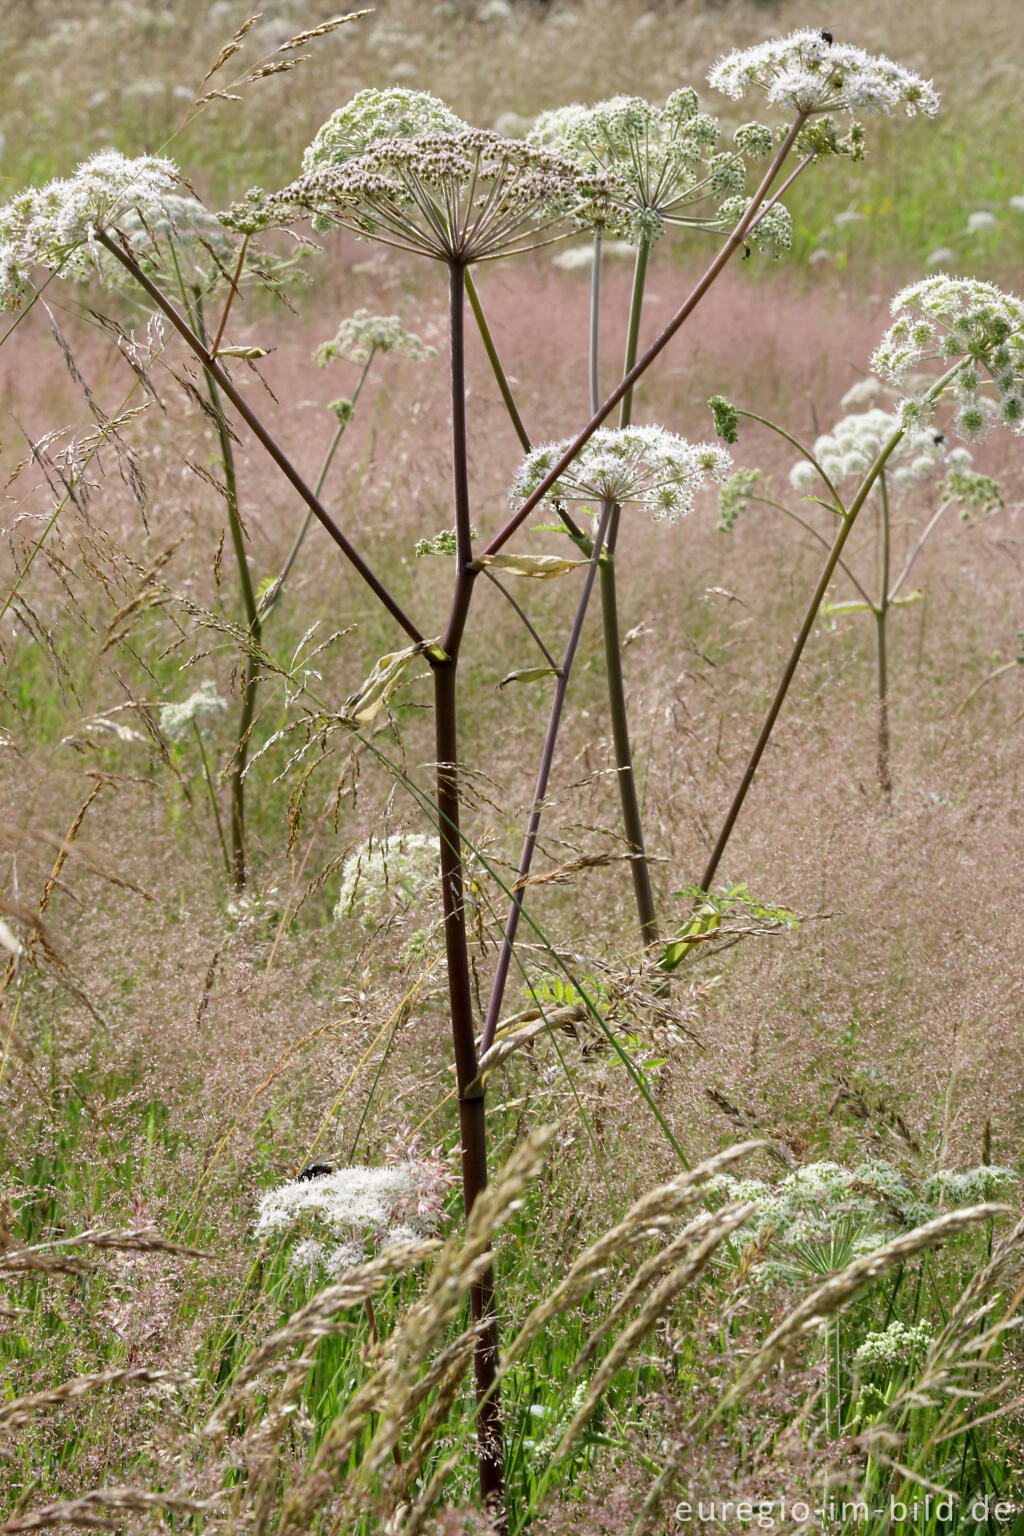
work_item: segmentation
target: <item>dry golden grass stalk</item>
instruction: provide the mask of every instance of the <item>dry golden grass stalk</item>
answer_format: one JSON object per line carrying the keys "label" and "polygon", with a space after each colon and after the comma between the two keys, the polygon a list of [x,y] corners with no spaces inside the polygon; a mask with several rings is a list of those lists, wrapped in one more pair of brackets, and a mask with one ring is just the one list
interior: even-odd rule
{"label": "dry golden grass stalk", "polygon": [[476,1342],[485,1325],[478,1324],[466,1330],[441,1352],[423,1375],[394,1405],[387,1400],[382,1406],[382,1421],[360,1468],[360,1476],[365,1479],[382,1467],[397,1445],[403,1425],[408,1422],[423,1401],[436,1389],[438,1396],[431,1405],[399,1472],[393,1477],[392,1484],[403,1498],[419,1471],[458,1391]]}
{"label": "dry golden grass stalk", "polygon": [[348,23],[374,13],[372,7],[355,12],[339,15],[328,19],[314,27],[294,35],[278,47],[276,53],[282,53],[291,51],[314,39],[327,35]]}
{"label": "dry golden grass stalk", "polygon": [[395,1339],[395,1359],[406,1378],[419,1369],[459,1309],[468,1284],[467,1275],[478,1270],[480,1261],[488,1256],[493,1235],[517,1207],[523,1191],[534,1180],[542,1167],[545,1150],[556,1130],[548,1125],[532,1133],[515,1151],[473,1205],[461,1244],[454,1238],[449,1241],[431,1273],[425,1297],[410,1313],[407,1323]]}
{"label": "dry golden grass stalk", "polygon": [[0,1404],[0,1429],[12,1429],[24,1424],[35,1412],[60,1405],[81,1396],[96,1388],[110,1385],[171,1383],[178,1384],[184,1379],[178,1372],[137,1368],[106,1371],[78,1376],[69,1379],[53,1388]]}
{"label": "dry golden grass stalk", "polygon": [[683,1290],[703,1273],[719,1245],[756,1211],[755,1204],[733,1204],[723,1207],[715,1216],[709,1231],[692,1254],[663,1278],[647,1299],[639,1316],[618,1335],[611,1349],[592,1379],[585,1399],[571,1420],[555,1452],[555,1462],[566,1456],[594,1413],[606,1389],[617,1372],[652,1331]]}
{"label": "dry golden grass stalk", "polygon": [[260,18],[260,12],[248,18],[238,29],[229,41],[220,51],[200,83],[202,85],[223,67],[225,63],[241,49],[242,40]]}
{"label": "dry golden grass stalk", "polygon": [[316,1342],[312,1342],[290,1366],[281,1387],[246,1439],[256,1441],[256,1454],[248,1479],[248,1489],[252,1514],[252,1536],[264,1536],[269,1528],[275,1509],[282,1441],[294,1419],[294,1406],[315,1363]]}
{"label": "dry golden grass stalk", "polygon": [[0,823],[0,846],[10,853],[20,854],[27,849],[31,852],[33,843],[42,843],[59,851],[60,865],[57,870],[58,877],[65,858],[71,856],[86,867],[91,873],[121,888],[130,890],[146,901],[152,901],[152,897],[140,887],[111,873],[95,863],[80,850],[71,847],[71,835],[63,839],[37,829],[18,827],[10,823]]}
{"label": "dry golden grass stalk", "polygon": [[601,1342],[622,1316],[626,1314],[648,1288],[659,1281],[674,1268],[684,1255],[698,1243],[715,1225],[718,1213],[707,1213],[694,1221],[668,1245],[640,1266],[611,1309],[589,1336],[573,1365],[572,1375],[579,1375],[583,1368],[594,1356]]}
{"label": "dry golden grass stalk", "polygon": [[875,1457],[888,1461],[885,1452],[888,1440],[895,1438],[894,1450],[902,1442],[893,1434],[913,1411],[946,1401],[945,1408],[928,1434],[929,1449],[971,1431],[987,1420],[1020,1411],[1020,1400],[1007,1400],[1017,1382],[1007,1377],[984,1389],[983,1373],[997,1370],[988,1355],[1007,1331],[1021,1327],[1022,1320],[1015,1315],[1024,1295],[1023,1283],[998,1319],[989,1326],[983,1326],[999,1298],[991,1293],[1000,1285],[1011,1265],[1019,1258],[1019,1246],[1024,1237],[1024,1218],[996,1244],[989,1262],[975,1271],[951,1312],[946,1325],[932,1343],[916,1376],[904,1383],[888,1408],[885,1423],[872,1426],[864,1435]]}
{"label": "dry golden grass stalk", "polygon": [[720,1401],[712,1419],[740,1401],[762,1375],[782,1357],[788,1347],[805,1333],[832,1315],[865,1286],[916,1254],[936,1246],[972,1226],[1008,1213],[1010,1208],[1004,1205],[988,1203],[951,1212],[896,1238],[873,1252],[855,1260],[814,1290],[772,1333],[744,1369],[737,1380]]}
{"label": "dry golden grass stalk", "polygon": [[161,1237],[150,1227],[125,1229],[91,1229],[68,1238],[28,1247],[6,1249],[0,1253],[0,1275],[45,1272],[60,1274],[84,1273],[95,1267],[88,1260],[65,1252],[69,1248],[88,1246],[103,1250],[160,1252],[183,1257],[213,1259],[217,1255],[182,1245]]}
{"label": "dry golden grass stalk", "polygon": [[604,1233],[574,1262],[565,1278],[548,1297],[532,1310],[504,1356],[503,1371],[517,1360],[552,1319],[581,1299],[591,1288],[608,1264],[621,1257],[637,1244],[670,1227],[686,1209],[699,1198],[702,1186],[741,1158],[764,1148],[764,1141],[751,1141],[733,1146],[644,1195],[629,1210],[623,1220]]}
{"label": "dry golden grass stalk", "polygon": [[211,1500],[196,1500],[170,1491],[157,1493],[128,1487],[113,1487],[88,1492],[73,1500],[48,1505],[0,1525],[0,1536],[52,1527],[64,1523],[102,1529],[120,1529],[121,1521],[112,1522],[108,1515],[142,1513],[157,1510],[186,1515],[201,1515],[214,1512],[217,1505]]}
{"label": "dry golden grass stalk", "polygon": [[[929,1354],[939,1355],[950,1341],[963,1331],[965,1322],[980,1303],[1005,1276],[1007,1271],[1018,1259],[1018,1251],[1024,1239],[1024,1216],[995,1245],[988,1263],[974,1273],[952,1310],[946,1326],[934,1342]],[[1010,1319],[1024,1297],[1019,1291],[1016,1298],[1007,1311],[1006,1320]]]}
{"label": "dry golden grass stalk", "polygon": [[457,1470],[462,1456],[457,1452],[441,1462],[403,1523],[398,1530],[397,1536],[419,1536],[440,1494],[445,1482]]}
{"label": "dry golden grass stalk", "polygon": [[436,1253],[442,1245],[436,1239],[418,1242],[392,1244],[365,1264],[349,1270],[340,1281],[321,1290],[289,1318],[282,1328],[269,1336],[248,1358],[234,1379],[230,1395],[217,1407],[207,1426],[206,1434],[221,1433],[229,1417],[240,1405],[254,1381],[286,1350],[339,1332],[346,1324],[337,1315],[370,1297],[385,1283]]}
{"label": "dry golden grass stalk", "polygon": [[499,1024],[493,1045],[479,1058],[477,1074],[466,1091],[466,1097],[481,1093],[487,1078],[498,1066],[526,1044],[547,1033],[552,1026],[573,1034],[577,1033],[571,1026],[587,1018],[587,1011],[581,1004],[552,1009],[545,1015],[540,1009],[530,1009]]}

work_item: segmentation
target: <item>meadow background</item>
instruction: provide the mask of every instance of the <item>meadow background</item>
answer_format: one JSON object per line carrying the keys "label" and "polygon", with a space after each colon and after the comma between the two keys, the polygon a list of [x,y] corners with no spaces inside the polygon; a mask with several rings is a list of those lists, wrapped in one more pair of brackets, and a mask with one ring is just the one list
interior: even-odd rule
{"label": "meadow background", "polygon": [[[99,1274],[12,1293],[0,1341],[10,1396],[81,1373],[153,1363],[189,1374],[178,1394],[116,1390],[63,1405],[11,1436],[0,1465],[0,1517],[102,1485],[148,1486],[158,1466],[203,1467],[193,1436],[238,1356],[303,1295],[280,1256],[254,1273],[258,1198],[316,1156],[373,1163],[413,1133],[446,1156],[456,1143],[438,926],[426,899],[374,926],[336,912],[342,862],[374,829],[429,828],[368,748],[334,738],[298,800],[286,742],[269,748],[249,777],[250,880],[242,897],[227,882],[198,751],[164,742],[144,722],[207,679],[237,695],[237,651],[229,637],[196,632],[160,584],[237,623],[237,599],[219,560],[224,502],[200,472],[218,453],[213,430],[172,386],[131,433],[147,490],[145,524],[111,454],[100,455],[85,515],[58,518],[26,441],[89,425],[84,403],[38,307],[0,349],[0,459],[5,587],[40,545],[0,623],[1,894],[34,910],[69,828],[76,842],[45,906],[50,959],[12,978],[1,1001],[0,1182],[3,1246],[146,1221],[213,1259],[122,1253]],[[532,892],[530,913],[580,973],[601,984],[662,1114],[691,1162],[755,1133],[777,1148],[751,1170],[884,1157],[913,1179],[988,1162],[1020,1170],[1024,1132],[1022,671],[1013,664],[956,712],[989,673],[1021,658],[1022,470],[1016,440],[1003,433],[975,448],[975,467],[1000,480],[1003,509],[943,525],[914,570],[923,600],[892,617],[892,805],[875,784],[872,629],[855,616],[819,623],[720,873],[803,917],[800,927],[712,948],[658,998],[641,984],[594,616],[572,684],[541,843],[543,870],[613,855]],[[183,107],[244,12],[234,4],[6,0],[0,198],[112,145],[131,155],[166,146],[210,208],[290,178],[320,122],[360,87],[399,84],[435,92],[472,123],[517,133],[544,107],[633,91],[655,100],[702,77],[721,52],[800,25],[821,25],[933,78],[944,99],[939,120],[871,123],[868,162],[813,167],[793,196],[794,252],[737,263],[637,391],[637,415],[695,439],[712,436],[706,397],[717,392],[810,438],[834,420],[887,323],[889,297],[946,248],[945,268],[1017,287],[1024,257],[1023,64],[1015,0],[976,5],[550,0],[550,4],[378,1],[373,14],[325,39],[296,74],[260,81],[175,133]],[[710,495],[681,527],[625,515],[619,561],[626,678],[653,871],[667,932],[680,925],[821,562],[813,544],[762,508],[723,535]],[[516,1057],[491,1099],[489,1131],[498,1164],[537,1119],[559,1125],[555,1153],[497,1250],[512,1318],[634,1197],[679,1167],[616,1057],[583,1032]],[[785,1305],[788,1292],[737,1308],[721,1275],[665,1321],[566,1483],[540,1496],[520,1473],[536,1530],[626,1531],[664,1443]],[[445,609],[447,564],[413,557],[415,542],[451,525],[444,357],[421,366],[383,359],[344,442],[328,491],[336,517],[417,614]],[[397,314],[429,343],[443,344],[447,294],[434,272],[347,236],[330,235],[284,306],[255,293],[232,318],[232,342],[258,346],[276,432],[300,465],[317,466],[334,429],[326,404],[353,387],[349,365],[319,371],[310,354],[357,307]],[[514,863],[548,704],[538,685],[496,686],[530,658],[511,610],[485,590],[465,657],[468,835],[507,876]],[[479,277],[490,321],[534,438],[563,437],[585,419],[588,277],[540,252]],[[779,1438],[746,1465],[725,1433],[694,1452],[684,1485],[747,1494],[805,1488],[858,1459],[850,1432],[792,1430],[823,1384],[810,1355],[748,1406]],[[313,623],[345,634],[315,658],[317,694],[338,705],[396,639],[315,527],[272,627],[274,653],[287,661]],[[476,337],[469,344],[473,523],[497,528],[519,453]],[[246,441],[238,449],[239,499],[258,575],[279,570],[301,512]],[[109,412],[134,384],[80,292],[53,284],[46,297],[87,384]],[[372,741],[425,785],[432,753],[425,668],[396,694]],[[700,237],[669,237],[655,249],[646,330],[670,314],[703,265]],[[291,1453],[299,1462],[336,1405],[361,1343],[355,1329],[343,1360],[312,1379]],[[1024,1457],[1019,1414],[1009,1414],[979,1455],[998,1487],[1019,1495]],[[608,261],[603,312],[606,384],[615,383],[631,270]],[[252,39],[258,52],[336,12],[330,4],[266,4]],[[556,1346],[509,1410],[525,1442],[530,1406],[558,1398]],[[792,456],[748,426],[735,453],[784,481]],[[555,582],[530,602],[545,634],[564,630],[569,602]],[[473,954],[484,996],[496,939],[483,893]],[[264,692],[254,747],[287,722],[287,702],[276,684]],[[469,1480],[438,1519],[446,1533],[471,1528]],[[228,714],[207,746],[215,770],[231,755]],[[123,1529],[190,1528],[141,1511]],[[121,323],[143,326],[146,313],[124,301]],[[868,528],[853,548],[871,566]],[[508,1008],[527,1006],[520,976]]]}

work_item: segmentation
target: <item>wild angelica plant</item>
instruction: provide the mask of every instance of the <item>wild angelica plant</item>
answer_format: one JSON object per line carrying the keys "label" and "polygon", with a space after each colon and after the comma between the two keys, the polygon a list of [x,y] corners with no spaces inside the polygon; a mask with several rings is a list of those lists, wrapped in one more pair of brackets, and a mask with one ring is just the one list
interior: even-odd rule
{"label": "wild angelica plant", "polygon": [[[31,265],[87,278],[98,252],[120,264],[197,358],[211,384],[228,401],[412,644],[371,679],[375,710],[393,674],[413,653],[425,656],[435,679],[436,799],[450,1008],[458,1088],[465,1206],[473,1256],[469,1266],[444,1282],[446,1300],[423,1337],[436,1340],[469,1280],[474,1323],[470,1339],[476,1362],[481,1492],[501,1524],[503,1474],[496,1323],[488,1245],[493,1223],[490,1206],[506,1192],[488,1192],[483,1084],[479,1082],[465,914],[456,692],[459,656],[477,573],[502,561],[536,575],[538,557],[501,552],[534,508],[545,501],[614,408],[622,404],[621,430],[627,431],[633,388],[756,228],[779,223],[777,182],[794,147],[803,157],[784,186],[822,153],[850,152],[833,128],[831,113],[857,105],[934,111],[934,94],[908,72],[845,49],[830,57],[798,34],[785,45],[801,64],[789,68],[793,117],[754,193],[737,211],[736,222],[699,282],[641,358],[636,358],[640,304],[633,306],[624,377],[576,436],[559,449],[518,508],[478,554],[469,517],[463,314],[469,266],[533,248],[580,228],[605,227],[630,200],[617,173],[585,167],[540,148],[467,127],[418,93],[364,95],[313,142],[301,177],[277,194],[254,193],[222,219],[245,237],[308,219],[318,228],[342,227],[433,260],[447,268],[456,572],[451,608],[439,638],[430,641],[352,544],[235,384],[228,369],[234,349],[221,347],[233,285],[211,344],[174,304],[118,224],[119,216],[157,204],[174,186],[168,162],[131,162],[110,154],[72,179],[16,201],[0,217],[2,292],[8,303],[26,298]],[[588,552],[584,585],[558,679],[538,783],[546,782],[568,679],[592,586],[618,502],[604,496],[604,513]],[[320,1445],[311,1482],[287,1501],[281,1530],[302,1528],[319,1496],[321,1471],[345,1463],[353,1442],[341,1428]],[[769,68],[763,59],[749,69],[752,82]],[[418,1369],[426,1343],[413,1356]]]}

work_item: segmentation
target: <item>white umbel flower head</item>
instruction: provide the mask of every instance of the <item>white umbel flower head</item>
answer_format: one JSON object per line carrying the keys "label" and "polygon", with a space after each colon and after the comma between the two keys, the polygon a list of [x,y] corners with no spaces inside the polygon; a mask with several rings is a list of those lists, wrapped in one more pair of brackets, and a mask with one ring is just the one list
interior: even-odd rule
{"label": "white umbel flower head", "polygon": [[[887,441],[904,422],[901,413],[875,408],[843,416],[830,430],[815,441],[813,454],[834,484],[853,479],[862,479]],[[965,448],[949,448],[943,434],[927,425],[908,429],[886,462],[885,472],[889,485],[906,489],[949,469],[967,471],[973,458]],[[818,478],[815,469],[807,460],[800,459],[790,471],[790,482],[798,491],[812,486]]]}
{"label": "white umbel flower head", "polygon": [[405,1159],[377,1167],[354,1165],[302,1177],[267,1192],[261,1199],[255,1229],[257,1238],[303,1234],[292,1252],[292,1267],[341,1272],[364,1259],[368,1248],[424,1239],[435,1230],[443,1214],[444,1193],[452,1182],[449,1169],[435,1157]]}
{"label": "white umbel flower head", "polygon": [[227,701],[218,694],[214,680],[207,680],[183,702],[166,704],[160,710],[160,728],[165,737],[173,741],[181,741],[187,735],[192,724],[216,715],[227,710]]}
{"label": "white umbel flower head", "polygon": [[336,919],[345,919],[358,909],[366,922],[371,923],[389,909],[405,909],[437,878],[440,858],[440,845],[437,836],[401,831],[386,838],[369,840],[347,858],[343,867],[341,887],[334,914]]}
{"label": "white umbel flower head", "polygon": [[391,88],[382,91],[371,89],[362,90],[323,124],[303,154],[302,169],[305,174],[327,165],[335,165],[361,155],[372,145],[384,139],[406,139],[467,131],[469,125],[448,108],[444,102],[429,93],[401,88]]}
{"label": "white umbel flower head", "polygon": [[[162,246],[173,241],[175,262],[186,281],[203,284],[230,258],[235,239],[217,217],[194,198],[167,193],[158,203],[132,209],[117,219],[118,232],[132,248],[137,260],[146,268],[160,260]],[[131,277],[109,252],[99,247],[96,252],[97,269],[104,279],[123,285],[131,281]]]}
{"label": "white umbel flower head", "polygon": [[[651,509],[654,519],[676,521],[691,512],[696,494],[705,477],[722,480],[733,466],[731,456],[716,444],[692,444],[659,426],[636,426],[623,429],[598,429],[549,491],[551,500],[638,503]],[[518,503],[528,497],[570,446],[573,439],[566,439],[534,449],[523,461],[510,488],[510,498]]]}
{"label": "white umbel flower head", "polygon": [[[743,153],[718,151],[719,125],[713,117],[699,110],[697,93],[687,87],[671,94],[662,108],[639,97],[619,96],[588,107],[576,104],[541,113],[528,134],[528,140],[586,166],[610,172],[620,180],[626,196],[615,224],[636,240],[657,236],[665,223],[718,228],[723,222],[717,205],[727,196],[742,192],[746,176]],[[750,135],[741,130],[737,143],[756,149]]]}
{"label": "white umbel flower head", "polygon": [[902,386],[910,369],[930,364],[940,375],[959,363],[950,387],[957,403],[956,426],[959,434],[969,439],[982,436],[998,421],[1020,435],[1024,430],[1024,302],[987,281],[936,275],[904,288],[892,299],[891,312],[896,317],[872,358],[871,367],[882,376]]}
{"label": "white umbel flower head", "polygon": [[178,178],[174,163],[161,157],[144,156],[131,159],[113,150],[104,150],[82,163],[72,177],[53,180],[40,188],[27,190],[0,208],[0,307],[17,308],[31,290],[31,270],[38,265],[71,278],[84,279],[96,274],[96,263],[92,238],[96,230],[113,226],[133,209],[158,215]]}
{"label": "white umbel flower head", "polygon": [[340,358],[358,365],[365,365],[375,352],[392,352],[415,361],[426,361],[436,356],[436,349],[405,328],[398,316],[373,315],[363,307],[341,322],[334,338],[321,344],[313,354],[314,360],[323,368]]}
{"label": "white umbel flower head", "polygon": [[231,229],[247,232],[309,220],[318,231],[343,226],[365,237],[444,262],[464,265],[526,250],[562,237],[581,225],[605,222],[612,207],[608,177],[538,147],[482,130],[466,129],[402,138],[379,137],[354,158],[322,161],[277,193],[250,192],[246,200],[221,216]]}
{"label": "white umbel flower head", "polygon": [[823,31],[809,28],[726,55],[715,64],[707,76],[711,86],[736,100],[756,91],[768,105],[807,115],[868,112],[894,113],[901,107],[907,115],[935,115],[940,101],[931,83],[883,55],[872,55],[857,47],[829,41]]}

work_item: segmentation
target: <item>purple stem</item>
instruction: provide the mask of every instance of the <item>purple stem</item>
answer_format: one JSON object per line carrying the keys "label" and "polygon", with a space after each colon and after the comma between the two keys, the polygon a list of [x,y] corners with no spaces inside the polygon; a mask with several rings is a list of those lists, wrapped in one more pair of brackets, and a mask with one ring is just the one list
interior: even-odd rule
{"label": "purple stem", "polygon": [[561,666],[550,713],[529,821],[519,862],[518,873],[489,1000],[480,1047],[481,1056],[493,1042],[504,997],[522,906],[524,885],[531,867],[553,760],[555,746],[571,670],[581,636],[586,613],[592,593],[613,505],[610,501],[604,506],[600,528],[596,537]]}

